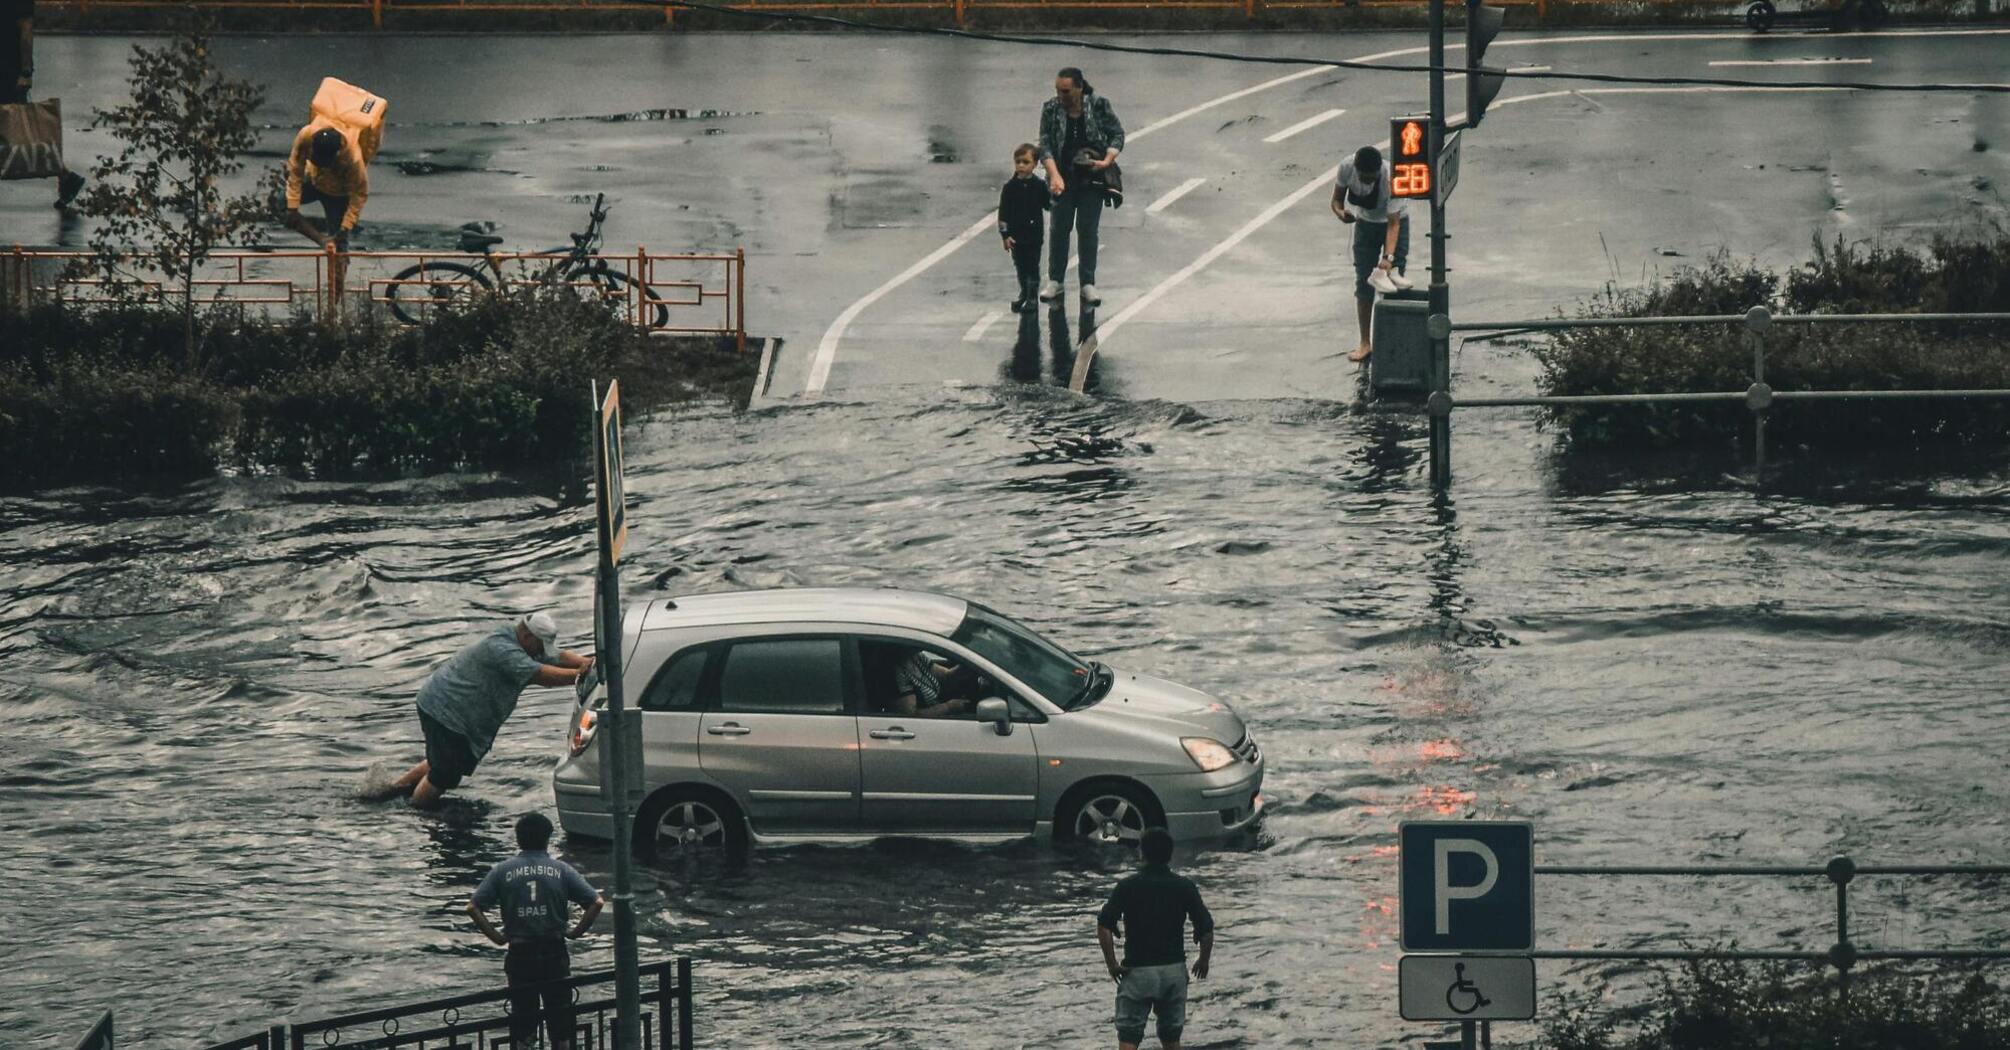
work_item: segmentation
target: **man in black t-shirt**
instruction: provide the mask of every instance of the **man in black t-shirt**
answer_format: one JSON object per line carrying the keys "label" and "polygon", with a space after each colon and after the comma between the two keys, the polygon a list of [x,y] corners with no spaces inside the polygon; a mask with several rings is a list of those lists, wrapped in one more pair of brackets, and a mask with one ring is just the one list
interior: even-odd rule
{"label": "man in black t-shirt", "polygon": [[[522,853],[493,867],[477,889],[467,909],[480,930],[496,944],[506,944],[505,971],[508,986],[514,988],[565,979],[571,973],[565,940],[584,936],[602,908],[602,897],[573,868],[545,852],[554,827],[542,813],[529,813],[518,820],[515,833]],[[542,992],[543,1014],[552,1050],[563,1050],[571,1043],[571,990],[559,989]],[[510,1018],[513,1046],[528,1047],[538,1025],[538,992],[511,996]],[[578,904],[584,909],[579,922],[567,930],[568,904]],[[487,909],[499,906],[503,915],[503,931],[498,931],[485,914]]]}
{"label": "man in black t-shirt", "polygon": [[[34,75],[33,46],[34,0],[0,0],[0,104],[26,103]],[[57,208],[67,208],[84,186],[84,179],[73,171],[65,170],[58,177]]]}
{"label": "man in black t-shirt", "polygon": [[[1157,1033],[1165,1050],[1179,1050],[1184,1025],[1188,985],[1183,934],[1190,919],[1200,952],[1190,971],[1195,979],[1207,978],[1213,945],[1214,921],[1193,881],[1170,870],[1174,841],[1164,828],[1148,828],[1141,837],[1140,848],[1145,864],[1142,870],[1120,881],[1098,917],[1098,940],[1110,975],[1117,983],[1115,1022],[1120,1050],[1136,1050],[1143,1039],[1146,1019],[1155,1012]],[[1125,943],[1123,962],[1117,962],[1115,940],[1121,922]]]}

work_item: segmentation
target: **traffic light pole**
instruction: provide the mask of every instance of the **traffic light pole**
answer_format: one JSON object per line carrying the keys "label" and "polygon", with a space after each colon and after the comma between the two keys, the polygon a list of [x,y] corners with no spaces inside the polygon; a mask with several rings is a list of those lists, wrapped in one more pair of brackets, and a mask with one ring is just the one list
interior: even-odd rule
{"label": "traffic light pole", "polygon": [[[1428,145],[1434,174],[1442,175],[1437,170],[1446,135],[1445,62],[1445,23],[1444,0],[1429,0],[1430,111]],[[1449,316],[1446,216],[1444,197],[1435,183],[1431,189],[1431,280],[1428,291],[1428,307],[1430,315]],[[1450,415],[1434,410],[1429,415],[1429,447],[1431,484],[1444,487],[1450,480]],[[1430,384],[1434,403],[1449,393],[1449,333],[1432,332],[1431,337],[1431,369]]]}

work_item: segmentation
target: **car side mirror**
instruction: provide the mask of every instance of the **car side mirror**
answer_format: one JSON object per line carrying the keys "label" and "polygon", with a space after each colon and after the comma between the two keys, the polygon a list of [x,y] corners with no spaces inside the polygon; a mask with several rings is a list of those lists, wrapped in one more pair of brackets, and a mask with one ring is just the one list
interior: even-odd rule
{"label": "car side mirror", "polygon": [[1012,734],[1012,725],[1010,718],[1009,706],[1005,700],[994,698],[981,700],[976,704],[975,711],[977,721],[995,723],[997,733],[1002,736]]}

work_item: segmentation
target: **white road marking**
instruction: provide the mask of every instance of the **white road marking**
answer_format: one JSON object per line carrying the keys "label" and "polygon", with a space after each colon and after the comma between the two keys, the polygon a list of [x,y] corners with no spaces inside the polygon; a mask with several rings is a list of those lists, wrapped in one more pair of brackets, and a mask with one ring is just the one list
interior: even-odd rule
{"label": "white road marking", "polygon": [[1196,177],[1188,180],[1165,194],[1146,209],[1146,215],[1152,215],[1157,214],[1185,195],[1201,185],[1207,180],[1203,177]]}
{"label": "white road marking", "polygon": [[[1084,355],[1094,355],[1123,324],[1280,215],[1319,190],[1328,186],[1337,176],[1337,165],[1320,174],[1268,208],[1183,268],[1128,304],[1106,322],[1099,324],[1092,340],[1084,341]],[[1489,109],[1553,98],[1600,94],[1676,94],[1750,92],[1768,93],[1849,91],[1853,89],[1834,87],[1785,87],[1676,86],[1566,90],[1518,96],[1495,101]],[[1081,380],[1088,372],[1086,357],[1079,354],[1072,389],[1081,392]],[[1377,146],[1386,150],[1388,143],[1385,139]],[[1452,118],[1453,123],[1464,117],[1461,113]]]}
{"label": "white road marking", "polygon": [[1343,115],[1347,110],[1338,108],[1325,111],[1266,137],[1263,141],[1272,144],[1282,141],[1311,128]]}
{"label": "white road marking", "polygon": [[1707,63],[1711,67],[1795,66],[1846,65],[1869,65],[1875,61],[1871,58],[1803,58],[1797,59],[1741,60],[1718,60]]}
{"label": "white road marking", "polygon": [[992,310],[979,319],[963,336],[963,342],[977,343],[991,326],[1003,316],[1003,311],[997,310]]}
{"label": "white road marking", "polygon": [[[865,308],[928,269],[985,230],[992,227],[996,217],[987,217],[848,307],[828,327],[819,344],[804,393],[818,397],[826,385],[838,346],[849,326]],[[1586,43],[1637,43],[1656,42],[1711,43],[1725,41],[1751,42],[1750,32],[1740,30],[1720,33],[1600,34],[1493,41],[1492,48],[1531,47]],[[1329,66],[1315,66],[1218,97],[1158,120],[1127,136],[1127,140],[1135,140],[1216,106],[1318,74],[1341,72]],[[2010,35],[2010,28],[1858,32],[1855,39]],[[1376,53],[1349,61],[1372,62],[1427,53],[1429,47],[1421,46]],[[1832,38],[1830,32],[1770,33],[1772,40]],[[1464,49],[1463,42],[1446,42],[1447,51]]]}

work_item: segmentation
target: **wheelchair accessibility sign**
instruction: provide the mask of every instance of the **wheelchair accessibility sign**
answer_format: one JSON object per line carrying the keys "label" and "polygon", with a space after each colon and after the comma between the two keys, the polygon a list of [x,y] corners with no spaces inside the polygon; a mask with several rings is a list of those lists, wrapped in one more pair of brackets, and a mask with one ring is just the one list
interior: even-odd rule
{"label": "wheelchair accessibility sign", "polygon": [[1400,1015],[1406,1021],[1532,1020],[1536,1015],[1534,960],[1527,957],[1503,956],[1404,955],[1399,961]]}

